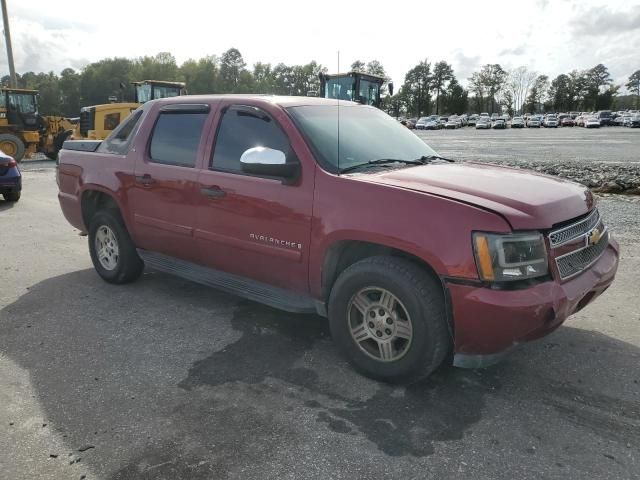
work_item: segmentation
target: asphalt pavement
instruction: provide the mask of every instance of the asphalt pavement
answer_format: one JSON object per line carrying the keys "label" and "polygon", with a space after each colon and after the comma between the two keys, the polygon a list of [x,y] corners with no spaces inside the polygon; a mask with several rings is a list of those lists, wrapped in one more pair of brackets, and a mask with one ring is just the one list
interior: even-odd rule
{"label": "asphalt pavement", "polygon": [[[15,205],[0,203],[0,479],[24,479],[423,479],[632,479],[640,477],[640,297],[637,292],[640,267],[640,197],[602,196],[599,203],[606,221],[622,245],[622,259],[617,280],[605,294],[546,339],[523,346],[495,368],[472,371],[444,367],[423,384],[405,388],[376,383],[353,372],[335,350],[324,318],[281,312],[163,274],[148,272],[136,283],[125,286],[107,285],[93,272],[86,242],[63,218],[57,202],[53,168],[50,162],[25,163],[23,198]],[[508,132],[478,132],[478,136],[512,134]]]}

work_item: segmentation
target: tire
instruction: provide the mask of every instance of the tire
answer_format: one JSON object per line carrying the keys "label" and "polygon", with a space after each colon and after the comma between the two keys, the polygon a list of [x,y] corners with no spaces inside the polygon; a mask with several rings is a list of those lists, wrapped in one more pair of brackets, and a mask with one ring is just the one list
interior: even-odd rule
{"label": "tire", "polygon": [[25,154],[25,146],[23,141],[17,136],[13,134],[9,133],[0,134],[0,149],[6,154],[14,158],[18,162],[22,160]]}
{"label": "tire", "polygon": [[4,199],[8,202],[18,202],[21,196],[21,191],[11,191],[13,192],[3,193],[3,195]]}
{"label": "tire", "polygon": [[[410,384],[425,378],[440,366],[450,350],[451,344],[442,287],[438,281],[421,268],[407,260],[395,257],[379,256],[364,259],[348,267],[335,282],[330,295],[328,312],[332,336],[343,354],[356,370],[371,378],[385,382]],[[383,300],[383,292],[386,299],[393,297],[395,307],[390,310],[380,307],[391,304]],[[354,334],[363,339],[355,341]],[[386,361],[382,359],[383,351],[387,357]]]}
{"label": "tire", "polygon": [[[138,255],[135,247],[126,228],[118,210],[111,209],[98,211],[90,221],[88,239],[90,255],[95,269],[102,279],[109,283],[118,284],[130,283],[138,279],[144,269],[144,264]],[[101,255],[98,251],[97,242],[103,243],[107,255]]]}

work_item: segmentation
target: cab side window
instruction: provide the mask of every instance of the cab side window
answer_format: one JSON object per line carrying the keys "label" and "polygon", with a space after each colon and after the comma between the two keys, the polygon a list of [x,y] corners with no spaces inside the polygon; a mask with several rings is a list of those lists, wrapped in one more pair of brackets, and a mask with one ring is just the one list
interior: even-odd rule
{"label": "cab side window", "polygon": [[240,158],[246,150],[260,146],[279,150],[285,153],[288,162],[292,155],[292,150],[288,138],[272,117],[259,108],[247,106],[231,106],[224,113],[217,132],[214,151],[210,169],[238,173],[242,173]]}

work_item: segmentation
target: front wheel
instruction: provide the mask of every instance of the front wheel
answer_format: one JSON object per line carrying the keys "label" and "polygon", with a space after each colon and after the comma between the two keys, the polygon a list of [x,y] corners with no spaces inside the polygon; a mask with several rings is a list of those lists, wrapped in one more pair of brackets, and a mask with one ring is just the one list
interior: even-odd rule
{"label": "front wheel", "polygon": [[103,210],[96,213],[90,221],[88,240],[90,253],[93,264],[98,274],[107,282],[117,284],[122,284],[135,281],[141,274],[144,268],[144,264],[140,258],[125,226],[120,214],[117,210]]}
{"label": "front wheel", "polygon": [[345,356],[356,369],[365,375],[374,379],[394,383],[413,383],[427,377],[442,363],[450,348],[450,339],[445,310],[443,291],[440,283],[423,269],[407,260],[395,257],[379,256],[364,259],[347,268],[339,277],[332,289],[329,301],[329,319],[332,335]]}

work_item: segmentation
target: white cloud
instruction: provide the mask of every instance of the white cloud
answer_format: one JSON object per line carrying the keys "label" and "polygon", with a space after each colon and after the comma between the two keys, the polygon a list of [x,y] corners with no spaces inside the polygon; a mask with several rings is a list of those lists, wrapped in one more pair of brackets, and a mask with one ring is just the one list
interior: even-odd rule
{"label": "white cloud", "polygon": [[[386,1],[371,1],[365,4],[300,0],[245,0],[241,2],[206,2],[195,0],[175,2],[134,2],[130,0],[113,0],[108,3],[86,0],[81,3],[67,1],[52,3],[48,0],[31,0],[27,3],[8,0],[16,66],[19,71],[59,71],[68,66],[77,67],[107,57],[152,55],[160,51],[171,51],[179,61],[220,53],[233,46],[241,50],[249,66],[257,61],[295,63],[305,63],[314,59],[334,71],[338,70],[337,54],[340,50],[340,69],[345,70],[356,59],[381,61],[397,85],[402,83],[406,71],[425,58],[431,61],[446,60],[452,64],[461,82],[484,63],[500,63],[505,69],[525,65],[551,77],[575,69],[585,69],[604,62],[618,83],[624,83],[628,75],[640,67],[640,29],[637,24],[640,14],[640,0],[609,0],[605,8],[596,0],[518,2],[499,0],[487,3],[474,1],[390,3]],[[6,72],[3,40],[0,55],[0,67]]]}

